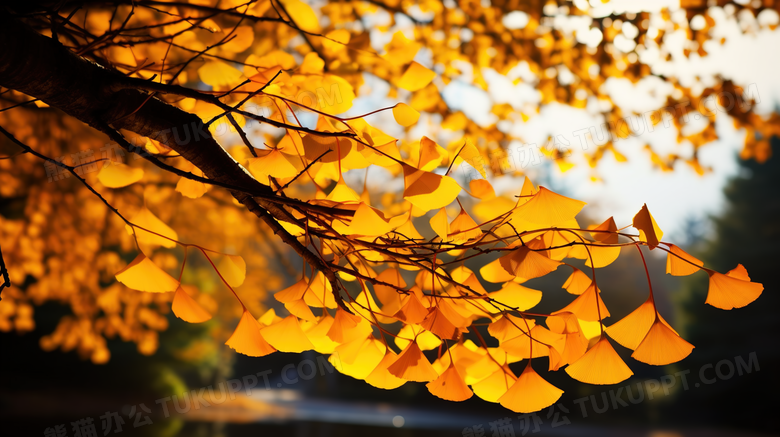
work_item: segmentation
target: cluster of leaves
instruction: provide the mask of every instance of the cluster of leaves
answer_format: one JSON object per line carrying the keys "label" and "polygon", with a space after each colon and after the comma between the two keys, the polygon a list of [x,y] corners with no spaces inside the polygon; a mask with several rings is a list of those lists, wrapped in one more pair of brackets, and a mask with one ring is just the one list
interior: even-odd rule
{"label": "cluster of leaves", "polygon": [[[105,165],[99,172],[81,177],[77,167],[46,161],[75,176],[68,183],[42,184],[40,161],[65,152],[62,143],[74,138],[86,149],[99,150],[99,140],[82,125],[45,108],[3,110],[3,126],[46,126],[47,134],[21,127],[6,135],[27,154],[2,161],[2,196],[25,198],[23,218],[0,223],[10,273],[35,279],[27,288],[12,287],[1,305],[0,328],[31,329],[32,302],[67,301],[75,313],[41,342],[44,348],[78,349],[98,363],[109,359],[104,336],[136,341],[142,354],[155,351],[157,331],[166,328],[167,302],[178,317],[192,323],[206,322],[218,311],[241,316],[226,344],[240,353],[253,356],[309,350],[331,355],[341,372],[388,390],[409,381],[426,382],[433,395],[458,402],[474,395],[519,412],[536,411],[554,403],[563,393],[536,373],[531,359],[547,356],[550,372],[563,368],[576,380],[594,384],[618,383],[632,374],[607,337],[632,350],[634,359],[657,366],[681,360],[693,349],[657,312],[651,288],[647,302],[625,318],[605,328],[602,321],[609,316],[596,281],[596,270],[614,262],[624,246],[668,251],[667,273],[686,276],[704,268],[710,277],[709,304],[724,309],[744,307],[763,291],[740,265],[725,275],[711,270],[673,244],[661,242],[662,233],[645,206],[628,226],[619,228],[611,217],[598,226],[582,227],[575,218],[585,204],[533,185],[526,177],[520,190],[497,196],[479,159],[502,152],[510,138],[496,126],[482,127],[447,106],[437,86],[456,77],[455,60],[505,73],[523,63],[539,77],[540,104],[556,101],[583,106],[607,77],[624,76],[634,80],[649,72],[644,65],[609,47],[620,26],[600,30],[605,42],[592,48],[555,26],[555,16],[579,10],[532,3],[423,2],[419,3],[335,2],[314,10],[300,0],[232,1],[186,3],[142,0],[106,9],[79,8],[25,15],[26,23],[79,55],[134,79],[125,84],[199,116],[221,142],[236,141],[225,150],[273,193],[270,222],[259,226],[224,190],[210,189],[214,178],[181,157],[176,146],[122,132],[121,143],[141,145],[145,154],[174,167],[175,175],[128,162]],[[391,108],[396,124],[409,129],[427,112],[457,137],[444,148],[428,136],[416,141],[389,135],[362,117],[337,116],[351,107],[367,73],[393,84],[390,97],[411,97]],[[258,235],[271,229],[311,265],[311,274],[274,295],[290,315],[281,317],[259,305],[264,291],[282,288],[259,246]],[[543,293],[521,284],[549,274],[564,264],[573,270],[564,286],[577,299],[552,314],[532,313]],[[343,180],[345,172],[379,166],[403,183],[403,192],[358,193]],[[390,21],[377,29],[387,33],[405,16],[414,24],[410,34],[397,30],[379,53],[369,24],[383,15]],[[527,8],[528,22],[523,29],[506,29],[501,18],[517,8]],[[465,183],[450,176],[451,169],[467,161],[483,176]],[[208,264],[231,293],[213,293],[218,285],[187,266]],[[620,18],[643,32],[636,38],[648,45],[646,13]],[[520,112],[499,104],[492,112],[506,120],[531,116],[539,107]],[[502,255],[473,273],[465,261],[492,253]],[[565,85],[549,70],[566,67],[578,79]],[[430,51],[435,71],[414,61],[423,47]],[[416,229],[425,215],[435,235],[426,238]],[[568,258],[585,259],[589,274],[563,262]],[[479,200],[471,214],[460,205],[459,197]],[[734,120],[759,128],[751,111]],[[508,365],[523,360],[529,363],[518,377]],[[503,285],[499,291],[487,292],[480,280]],[[590,157],[593,164],[612,146],[607,143]],[[486,323],[491,339],[485,339],[474,327]],[[7,99],[23,104],[23,96],[6,90]],[[439,348],[433,364],[421,351]],[[122,269],[122,256],[135,251],[137,255]],[[763,156],[749,143],[747,156]],[[604,117],[622,116],[615,106]],[[485,80],[475,72],[475,81],[486,88]],[[168,249],[183,248],[181,259]],[[552,156],[564,167],[566,156]],[[89,190],[73,190],[81,182]]]}

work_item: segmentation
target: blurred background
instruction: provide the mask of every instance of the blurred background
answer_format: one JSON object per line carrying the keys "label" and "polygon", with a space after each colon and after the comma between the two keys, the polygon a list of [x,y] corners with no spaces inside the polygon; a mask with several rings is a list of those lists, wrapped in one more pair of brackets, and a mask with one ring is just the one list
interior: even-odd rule
{"label": "blurred background", "polygon": [[[762,163],[739,157],[747,135],[723,117],[718,117],[717,137],[699,151],[698,160],[710,170],[701,174],[681,162],[669,173],[639,154],[645,142],[657,149],[677,139],[676,129],[661,129],[615,143],[629,162],[611,158],[600,161],[597,181],[584,161],[566,172],[550,160],[525,169],[535,183],[590,203],[579,218],[581,223],[600,223],[611,214],[621,226],[646,202],[668,238],[721,273],[743,264],[754,281],[765,285],[759,301],[745,308],[726,312],[704,304],[708,283],[703,271],[684,278],[665,275],[665,253],[644,250],[662,314],[695,348],[689,357],[675,365],[656,367],[629,360],[624,348],[617,349],[630,364],[635,376],[616,386],[593,386],[577,383],[560,371],[544,376],[566,392],[556,405],[533,415],[520,415],[475,397],[463,403],[446,402],[428,393],[423,384],[410,383],[389,392],[341,374],[315,353],[291,354],[277,353],[261,358],[238,356],[215,339],[218,319],[199,325],[186,324],[170,314],[149,352],[134,343],[109,338],[110,361],[98,365],[74,352],[46,351],[41,347],[71,309],[50,301],[36,308],[34,329],[0,333],[0,421],[4,435],[86,436],[115,434],[159,437],[287,435],[294,436],[499,436],[532,435],[567,436],[754,436],[779,434],[776,415],[780,390],[778,334],[780,326],[776,265],[780,236],[780,140],[771,138],[769,158]],[[711,52],[707,62],[673,62],[657,66],[664,74],[684,83],[707,74],[755,85],[761,113],[767,117],[776,112],[780,88],[777,57],[773,53],[779,42],[776,13],[763,16],[768,24],[753,34],[736,33],[722,52]],[[615,263],[599,271],[599,284],[614,321],[628,314],[646,299],[647,287],[639,255],[626,249]],[[576,142],[571,133],[600,123],[586,110],[551,104],[526,124],[515,125],[530,144],[561,136]],[[525,89],[496,79],[487,92],[453,81],[442,92],[450,107],[460,109],[470,118],[490,125],[490,107],[499,99],[523,98]],[[268,257],[256,280],[272,293],[294,283],[298,259],[289,254]],[[627,85],[618,80],[609,85],[614,102],[635,107],[638,112],[655,104],[663,86]],[[538,311],[556,310],[573,298],[561,287],[569,272],[559,271],[525,285],[545,292]],[[680,5],[673,1],[647,7],[646,2],[612,1],[608,9],[590,9],[598,20],[668,6],[673,13]],[[359,97],[348,114],[362,114],[390,102],[380,82],[366,79],[374,93]],[[1,198],[0,215],[9,220],[23,217],[23,210],[13,199]],[[204,262],[193,261],[187,279],[215,284]],[[493,183],[498,191],[516,191],[521,180],[507,176]],[[366,172],[356,171],[344,176],[351,185],[361,186]],[[370,175],[367,185],[377,187],[387,182],[381,173]],[[264,308],[281,308],[269,293],[258,303]],[[424,135],[432,120],[415,128],[413,135]],[[417,226],[427,236],[432,234],[424,219]],[[524,362],[509,366],[519,372]],[[482,283],[491,292],[496,284]],[[688,135],[696,132],[693,120]],[[88,434],[92,423],[97,434]]]}

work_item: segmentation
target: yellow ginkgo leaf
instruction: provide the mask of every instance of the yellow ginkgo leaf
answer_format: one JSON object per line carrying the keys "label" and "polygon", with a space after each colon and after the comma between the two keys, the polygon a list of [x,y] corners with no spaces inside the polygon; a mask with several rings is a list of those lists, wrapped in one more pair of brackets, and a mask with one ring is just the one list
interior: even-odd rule
{"label": "yellow ginkgo leaf", "polygon": [[214,87],[230,87],[239,84],[243,74],[238,70],[225,62],[217,60],[208,60],[203,66],[198,69],[198,74],[203,82]]}
{"label": "yellow ginkgo leaf", "polygon": [[392,350],[388,348],[385,355],[380,362],[374,369],[365,379],[367,383],[375,387],[387,390],[395,389],[406,383],[406,380],[397,377],[389,372],[387,369],[389,365],[396,361],[397,355]]}
{"label": "yellow ginkgo leaf", "polygon": [[541,291],[525,287],[515,282],[510,281],[505,284],[501,290],[489,294],[489,297],[504,305],[497,305],[501,310],[505,310],[509,307],[520,311],[524,311],[534,307],[541,301],[543,295]]}
{"label": "yellow ginkgo leaf", "polygon": [[539,187],[539,191],[535,194],[529,200],[518,207],[513,214],[513,219],[516,219],[543,227],[551,227],[568,221],[574,219],[586,203],[560,195],[549,190],[544,187]]}
{"label": "yellow ginkgo leaf", "polygon": [[213,317],[199,304],[180,286],[176,290],[172,304],[172,312],[179,318],[190,323],[200,323],[211,319]]}
{"label": "yellow ginkgo leaf", "polygon": [[394,338],[394,341],[397,347],[402,350],[405,349],[412,340],[416,341],[421,350],[431,350],[440,346],[443,342],[437,336],[430,332],[425,330],[421,326],[414,324],[405,324]]}
{"label": "yellow ginkgo leaf", "polygon": [[481,399],[490,402],[497,402],[508,391],[517,378],[507,366],[499,368],[486,377],[471,385],[475,395]]}
{"label": "yellow ginkgo leaf", "polygon": [[683,359],[689,355],[694,347],[675,332],[658,318],[654,323],[645,337],[632,354],[632,358],[645,363],[653,365],[665,365],[677,362]]}
{"label": "yellow ginkgo leaf", "polygon": [[501,261],[501,257],[480,268],[480,274],[484,280],[493,283],[503,283],[508,281],[512,281],[515,277],[514,273],[509,273],[504,267],[503,263]]}
{"label": "yellow ginkgo leaf", "polygon": [[450,234],[447,240],[455,244],[461,244],[474,239],[478,238],[483,235],[482,231],[476,222],[475,222],[462,207],[461,210],[457,217],[449,224]]}
{"label": "yellow ginkgo leaf", "polygon": [[339,349],[346,345],[339,346],[328,360],[335,365],[337,361],[342,367],[337,369],[342,373],[357,379],[366,379],[379,365],[385,356],[387,348],[378,340],[371,336],[364,339],[357,339],[353,342],[359,347],[355,349],[354,356],[354,360],[348,361],[343,359],[345,354],[339,353]]}
{"label": "yellow ginkgo leaf", "polygon": [[588,288],[571,303],[562,309],[553,313],[556,314],[567,312],[574,313],[580,319],[588,321],[598,321],[610,316],[610,314],[600,296],[600,292],[593,283]]}
{"label": "yellow ginkgo leaf", "polygon": [[429,223],[431,227],[442,240],[443,241],[448,241],[448,238],[450,231],[449,221],[446,212],[446,208],[442,208],[430,219]]}
{"label": "yellow ginkgo leaf", "polygon": [[590,277],[586,273],[574,267],[572,273],[563,285],[563,288],[567,290],[571,294],[577,295],[581,295],[591,285],[592,281]]}
{"label": "yellow ginkgo leaf", "polygon": [[448,176],[444,176],[420,170],[407,165],[403,165],[405,188],[403,197],[415,206],[424,211],[428,211],[444,207],[453,202],[460,192],[462,190],[455,180]]}
{"label": "yellow ginkgo leaf", "polygon": [[307,337],[313,345],[316,352],[324,354],[330,354],[334,352],[339,343],[333,341],[327,334],[332,326],[334,318],[327,314],[326,314],[313,326],[305,331]]}
{"label": "yellow ginkgo leaf", "polygon": [[261,331],[263,337],[268,343],[279,351],[283,352],[298,353],[308,350],[314,349],[314,345],[309,340],[300,326],[298,319],[295,315],[290,315],[280,321],[265,328]]}
{"label": "yellow ginkgo leaf", "polygon": [[258,157],[248,159],[248,169],[257,180],[265,185],[269,185],[269,176],[274,178],[281,179],[291,178],[297,175],[303,167],[300,163],[300,159],[283,153],[277,149],[270,150],[261,150],[257,151]]}
{"label": "yellow ginkgo leaf", "polygon": [[102,168],[98,174],[98,180],[105,186],[109,188],[121,188],[132,184],[142,179],[144,174],[144,170],[140,168],[132,167],[119,162],[115,162]]}
{"label": "yellow ginkgo leaf", "polygon": [[135,259],[123,269],[116,273],[116,279],[129,288],[140,291],[161,293],[175,291],[180,285],[178,281],[161,269],[142,253],[139,253]]}
{"label": "yellow ginkgo leaf", "polygon": [[417,123],[420,117],[420,113],[406,104],[404,103],[398,103],[392,108],[393,115],[397,123],[402,126],[407,127],[411,126]]}
{"label": "yellow ginkgo leaf", "polygon": [[521,247],[504,256],[499,259],[500,264],[507,272],[525,280],[527,280],[543,276],[557,269],[563,263],[551,259],[538,252],[532,250],[527,246],[521,246]]}
{"label": "yellow ginkgo leaf", "polygon": [[643,304],[619,321],[606,328],[607,334],[621,345],[629,349],[635,350],[645,337],[657,318],[671,329],[667,322],[658,314],[651,298],[648,298]]}
{"label": "yellow ginkgo leaf", "polygon": [[757,299],[761,294],[764,288],[762,284],[758,283],[750,282],[749,278],[741,265],[725,275],[714,271],[708,271],[709,277],[709,286],[706,303],[720,309],[729,310],[735,308],[742,308]]}
{"label": "yellow ginkgo leaf", "polygon": [[225,344],[233,349],[237,352],[245,355],[257,357],[267,355],[276,351],[263,337],[261,331],[262,325],[250,314],[248,310],[244,309],[242,316],[234,332]]}
{"label": "yellow ginkgo leaf", "polygon": [[459,402],[464,401],[472,397],[473,393],[466,384],[454,364],[450,364],[447,370],[436,379],[430,382],[426,385],[430,393],[442,399],[446,400]]}
{"label": "yellow ginkgo leaf", "polygon": [[565,370],[574,379],[584,383],[601,385],[616,384],[629,378],[633,373],[617,353],[606,337],[602,337],[597,343],[580,358],[575,362],[569,365]]}
{"label": "yellow ginkgo leaf", "polygon": [[477,198],[485,200],[490,200],[496,196],[494,189],[490,183],[485,179],[474,179],[469,182],[469,190],[471,195]]}
{"label": "yellow ginkgo leaf", "polygon": [[676,276],[685,276],[690,275],[700,270],[700,268],[704,263],[684,251],[677,246],[669,243],[670,252],[667,256],[666,273]]}
{"label": "yellow ginkgo leaf", "polygon": [[152,246],[160,246],[168,248],[172,248],[176,246],[175,240],[179,239],[177,233],[163,222],[144,206],[137,214],[129,220],[137,227],[126,226],[127,234],[132,234],[134,230],[138,243]]}
{"label": "yellow ginkgo leaf", "polygon": [[217,267],[218,270],[223,279],[232,287],[238,287],[242,285],[246,276],[246,264],[243,258],[238,255],[224,255],[220,261]]}
{"label": "yellow ginkgo leaf", "polygon": [[499,400],[501,405],[517,413],[529,413],[539,411],[555,403],[564,392],[548,382],[538,375],[529,362],[525,369],[504,395]]}
{"label": "yellow ginkgo leaf", "polygon": [[646,242],[651,250],[653,249],[659,244],[662,237],[663,233],[648,210],[646,203],[639,212],[633,217],[633,226],[639,230],[640,236],[640,240]]}
{"label": "yellow ginkgo leaf", "polygon": [[416,91],[421,89],[428,85],[432,81],[436,74],[434,72],[418,63],[416,61],[412,61],[410,65],[399,80],[398,86],[409,91]]}
{"label": "yellow ginkgo leaf", "polygon": [[300,0],[280,0],[291,17],[297,27],[307,32],[316,33],[320,32],[319,18],[310,5]]}
{"label": "yellow ginkgo leaf", "polygon": [[381,212],[373,208],[364,202],[360,202],[349,225],[345,225],[338,221],[334,223],[334,230],[344,235],[381,236],[386,234],[392,230],[392,227],[388,221]]}
{"label": "yellow ginkgo leaf", "polygon": [[393,375],[397,377],[408,381],[423,382],[430,381],[438,377],[438,375],[420,349],[416,342],[412,342],[401,353],[393,363],[388,367],[388,371]]}

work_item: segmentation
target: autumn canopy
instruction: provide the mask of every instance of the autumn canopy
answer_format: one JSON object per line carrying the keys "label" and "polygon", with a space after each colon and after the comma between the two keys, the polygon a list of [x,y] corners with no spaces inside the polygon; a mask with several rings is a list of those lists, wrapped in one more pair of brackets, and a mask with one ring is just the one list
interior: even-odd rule
{"label": "autumn canopy", "polygon": [[[507,146],[517,139],[500,122],[524,123],[550,103],[584,108],[588,101],[609,100],[600,87],[609,76],[636,81],[653,73],[632,50],[618,50],[614,40],[629,38],[634,46],[659,47],[664,32],[680,29],[702,48],[713,20],[704,7],[692,7],[685,18],[660,29],[650,24],[670,19],[667,12],[613,14],[609,22],[588,17],[589,2],[351,1],[309,3],[297,0],[175,2],[140,0],[129,2],[38,2],[0,11],[0,198],[21,200],[0,213],[0,243],[11,286],[1,291],[0,330],[30,331],[34,325],[34,305],[60,301],[72,310],[40,343],[45,350],[73,350],[99,364],[110,360],[107,338],[135,342],[141,354],[155,353],[159,333],[171,323],[209,323],[219,346],[250,356],[311,350],[328,355],[338,371],[388,391],[407,383],[423,383],[434,396],[458,402],[475,396],[521,413],[537,411],[554,404],[563,392],[546,380],[545,373],[562,370],[582,384],[617,384],[633,375],[616,350],[629,348],[635,361],[662,366],[683,360],[694,348],[665,320],[654,300],[651,275],[647,273],[647,300],[626,317],[613,321],[599,289],[599,270],[629,251],[666,252],[668,275],[708,274],[710,287],[705,303],[727,311],[756,301],[763,289],[742,265],[718,273],[667,240],[646,204],[626,224],[604,217],[592,225],[577,219],[586,204],[534,183],[519,167],[508,164]],[[492,123],[477,123],[442,96],[442,89],[468,70],[472,86],[487,90],[486,70],[518,82],[531,75],[538,100],[518,108],[502,102],[491,107]],[[742,158],[766,159],[773,123],[736,104],[728,115],[749,132]],[[526,282],[563,270],[571,302],[550,313],[534,312],[544,293]],[[696,94],[676,83],[677,94],[649,117],[657,123],[669,116],[677,126],[686,114],[670,110],[680,101],[737,91],[737,84],[723,80]],[[586,150],[541,149],[559,172],[568,170],[579,153],[594,167],[603,156],[622,157],[610,140]],[[660,154],[647,147],[647,159],[666,170],[679,160],[704,173],[695,153]],[[688,139],[697,150],[715,136],[714,122]],[[578,17],[585,27],[574,31],[559,23],[558,17]],[[608,122],[626,116],[616,104],[602,114]],[[511,190],[496,193],[492,181],[511,177]],[[612,138],[631,134],[619,123],[611,123]],[[704,28],[687,27],[693,16],[705,17]]]}

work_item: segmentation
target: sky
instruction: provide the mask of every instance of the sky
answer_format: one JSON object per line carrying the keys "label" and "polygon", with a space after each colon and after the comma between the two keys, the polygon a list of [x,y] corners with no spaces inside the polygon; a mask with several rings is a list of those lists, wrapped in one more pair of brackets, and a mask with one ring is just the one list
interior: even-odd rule
{"label": "sky", "polygon": [[[518,150],[532,143],[543,146],[549,137],[558,138],[574,152],[572,159],[579,164],[564,174],[551,165],[529,163],[526,172],[568,195],[590,203],[589,216],[604,219],[612,215],[620,226],[628,225],[645,202],[661,228],[669,235],[680,235],[688,218],[701,218],[717,213],[723,206],[722,188],[739,170],[736,157],[744,141],[745,132],[736,130],[728,117],[721,113],[715,118],[719,139],[701,148],[699,154],[700,163],[712,170],[700,177],[689,165],[679,161],[674,172],[664,172],[653,167],[643,145],[648,144],[660,155],[673,152],[689,157],[694,150],[691,144],[677,144],[677,128],[658,125],[650,133],[647,128],[637,137],[614,142],[614,147],[628,158],[628,162],[619,163],[609,154],[596,169],[601,181],[591,182],[592,172],[577,149],[582,149],[581,141],[583,129],[599,129],[602,119],[598,112],[605,103],[592,99],[584,110],[558,104],[544,106],[525,123],[507,123],[499,128],[525,140],[509,146]],[[734,13],[730,9],[712,8],[711,13],[716,22],[710,43],[704,47],[709,54],[703,58],[694,52],[688,58],[683,55],[686,40],[684,30],[667,32],[660,47],[636,47],[629,37],[615,42],[626,52],[636,51],[639,61],[651,66],[652,75],[633,83],[626,79],[610,79],[604,85],[614,104],[622,108],[624,114],[640,113],[661,107],[674,88],[658,76],[674,77],[684,86],[700,90],[714,83],[718,75],[749,89],[751,97],[758,101],[757,112],[768,115],[780,100],[780,83],[778,57],[771,55],[780,44],[780,33],[769,27],[779,22],[777,12],[765,11],[757,17]],[[482,125],[496,123],[490,110],[494,103],[508,103],[518,110],[537,107],[541,97],[534,87],[535,77],[524,65],[519,65],[507,77],[487,69],[482,71],[489,85],[487,92],[471,85],[471,65],[457,65],[463,72],[461,77],[447,85],[439,83],[444,98],[451,108],[462,110],[469,118]],[[673,22],[687,25],[685,14],[675,1],[642,2],[630,0],[614,1],[604,4],[580,0],[573,3],[587,9],[592,18],[604,17],[611,12],[651,12],[651,29],[671,26],[656,11],[669,6]],[[398,103],[387,98],[387,85],[367,77],[368,97],[357,98],[350,114],[358,114]],[[560,29],[579,30],[577,38],[588,44],[597,44],[600,36],[587,33],[589,22],[578,17],[569,21],[566,13],[560,13],[555,22]],[[514,193],[523,182],[513,178],[489,178],[498,192]],[[390,114],[380,114],[368,121],[401,138],[404,133],[393,124]],[[410,131],[407,138],[414,139],[436,130],[437,119],[421,118],[419,125]],[[703,117],[690,117],[684,133],[695,133],[705,126]],[[435,70],[430,54],[423,49],[417,55],[416,61]],[[379,171],[370,175],[376,185],[387,183]],[[408,30],[410,25],[397,15],[398,26],[391,30]],[[513,26],[524,26],[522,15],[512,14]],[[564,68],[558,70],[559,80],[564,80],[568,70]],[[377,36],[377,48],[381,53],[384,43]],[[623,33],[631,36],[632,28],[624,26]],[[439,136],[440,144],[445,145],[448,138]],[[692,26],[700,25],[701,19],[694,19]],[[722,36],[727,40],[722,46],[719,41]],[[402,91],[398,98],[408,97]]]}

